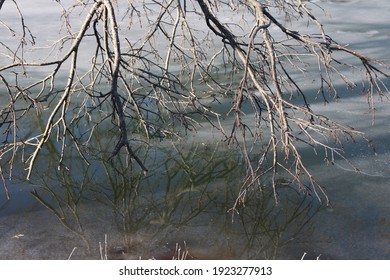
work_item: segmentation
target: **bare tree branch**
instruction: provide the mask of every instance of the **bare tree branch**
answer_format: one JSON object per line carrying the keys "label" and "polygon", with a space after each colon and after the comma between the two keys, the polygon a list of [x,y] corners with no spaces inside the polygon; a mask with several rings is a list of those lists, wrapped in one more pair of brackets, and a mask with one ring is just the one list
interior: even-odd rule
{"label": "bare tree branch", "polygon": [[[52,54],[43,59],[27,59],[26,45],[37,51],[35,39],[24,20],[20,2],[13,1],[16,13],[20,16],[20,25],[1,23],[5,36],[15,37],[16,44],[11,45],[0,42],[0,82],[8,97],[0,109],[0,125],[3,143],[0,147],[0,160],[7,159],[8,171],[3,165],[0,172],[3,179],[6,171],[12,178],[12,169],[19,156],[26,167],[28,180],[49,139],[55,139],[58,143],[59,168],[63,166],[69,144],[75,146],[80,155],[88,165],[87,147],[91,144],[95,131],[102,128],[117,135],[109,159],[125,155],[145,173],[148,169],[140,154],[135,153],[135,147],[151,145],[151,138],[185,137],[187,131],[194,131],[206,122],[216,129],[229,144],[241,152],[247,171],[236,203],[245,202],[245,194],[268,176],[278,203],[277,185],[281,177],[288,176],[292,184],[329,204],[329,199],[324,189],[314,178],[302,158],[299,143],[324,151],[326,161],[333,163],[336,157],[343,158],[342,147],[346,140],[352,142],[358,137],[366,140],[364,133],[315,112],[310,108],[309,95],[294,77],[294,70],[305,74],[310,65],[319,74],[318,92],[327,102],[327,93],[337,96],[334,80],[340,78],[348,87],[355,87],[355,82],[349,79],[344,68],[360,69],[364,76],[369,108],[374,109],[373,94],[385,95],[388,90],[383,80],[389,78],[389,65],[360,53],[336,42],[327,34],[323,25],[309,8],[316,4],[305,1],[254,1],[169,0],[159,1],[130,1],[126,4],[105,0],[93,1],[80,1],[68,7],[59,0],[64,29],[59,38],[46,50]],[[317,31],[312,34],[305,34],[295,30],[281,18],[289,18],[292,24],[303,18]],[[45,124],[41,131],[25,132],[25,120],[36,118],[45,116]],[[225,12],[240,15],[242,25],[221,20]],[[349,65],[336,55],[337,52],[356,59],[356,64]],[[72,15],[77,13],[84,18],[78,28],[72,21]],[[228,104],[230,108],[222,110],[220,104]],[[223,119],[230,121],[229,127]]]}

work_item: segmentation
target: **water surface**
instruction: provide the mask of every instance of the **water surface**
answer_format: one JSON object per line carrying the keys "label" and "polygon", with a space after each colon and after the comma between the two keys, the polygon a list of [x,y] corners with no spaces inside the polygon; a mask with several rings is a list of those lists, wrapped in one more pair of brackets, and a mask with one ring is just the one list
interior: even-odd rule
{"label": "water surface", "polygon": [[[359,96],[359,89],[348,93],[343,85],[337,84],[342,99],[326,105],[320,100],[313,99],[312,109],[364,131],[375,145],[375,151],[368,147],[367,142],[357,139],[357,143],[346,145],[345,156],[352,165],[339,158],[334,165],[326,166],[321,155],[315,156],[310,148],[302,147],[305,160],[319,182],[326,187],[333,208],[321,207],[314,198],[305,196],[283,182],[277,186],[283,202],[277,207],[264,177],[264,187],[249,192],[245,207],[240,206],[232,210],[237,195],[243,168],[240,156],[225,146],[217,134],[210,133],[206,126],[190,137],[190,141],[179,141],[174,144],[156,141],[149,151],[141,151],[152,170],[146,177],[126,166],[126,161],[118,159],[115,167],[105,160],[110,153],[105,148],[111,139],[102,132],[95,141],[96,149],[90,151],[93,159],[90,167],[83,166],[81,158],[70,156],[67,160],[68,169],[57,170],[56,159],[47,148],[47,162],[41,163],[31,183],[24,182],[22,176],[16,176],[8,185],[12,200],[6,201],[3,187],[0,194],[0,259],[96,259],[107,256],[112,259],[165,258],[180,257],[175,250],[177,245],[188,250],[188,258],[205,259],[270,259],[299,259],[307,252],[306,258],[341,259],[390,259],[390,208],[388,202],[390,191],[388,180],[390,176],[390,132],[388,102],[378,103],[374,121],[364,96]],[[390,2],[382,0],[374,1],[318,1],[332,17],[321,16],[327,30],[339,42],[349,43],[352,48],[379,58],[389,58]],[[42,16],[42,10],[32,7],[25,10],[26,18],[34,24],[34,32],[50,41],[49,31],[40,35],[42,25],[54,27],[43,22],[59,22],[55,15],[56,5],[45,10],[46,16]],[[316,88],[306,76],[300,78],[307,81],[306,90],[316,92]],[[14,172],[23,174],[23,167],[17,167]],[[0,13],[3,18],[7,0]],[[39,121],[29,120],[38,127]],[[12,20],[12,14],[6,14],[7,18]],[[57,149],[54,142],[51,149]],[[39,1],[43,6],[47,1]]]}

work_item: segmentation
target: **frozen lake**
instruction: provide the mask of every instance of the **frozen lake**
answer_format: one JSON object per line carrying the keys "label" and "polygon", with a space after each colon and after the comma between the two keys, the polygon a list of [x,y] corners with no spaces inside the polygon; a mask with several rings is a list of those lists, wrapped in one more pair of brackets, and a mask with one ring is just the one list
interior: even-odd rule
{"label": "frozen lake", "polygon": [[[388,201],[390,194],[390,145],[389,100],[377,98],[375,115],[369,112],[366,98],[359,93],[359,88],[349,93],[342,84],[336,84],[342,99],[325,104],[320,100],[313,100],[312,109],[364,132],[374,145],[375,151],[368,147],[367,142],[359,139],[345,146],[345,157],[358,171],[342,159],[337,159],[335,165],[325,165],[322,155],[315,156],[311,149],[303,147],[304,160],[320,183],[326,188],[333,207],[317,209],[316,202],[310,207],[307,199],[291,194],[293,205],[282,205],[275,209],[268,194],[254,196],[232,225],[229,210],[234,200],[232,194],[240,167],[234,157],[227,157],[225,148],[205,128],[194,135],[194,145],[190,147],[177,143],[177,147],[163,146],[162,150],[150,155],[149,160],[155,163],[155,169],[148,178],[134,181],[125,174],[121,177],[99,162],[89,169],[83,169],[77,161],[69,173],[48,173],[52,177],[41,178],[31,184],[18,180],[8,182],[12,200],[6,201],[4,189],[0,188],[0,259],[65,259],[70,256],[76,259],[100,259],[99,243],[104,244],[106,234],[110,258],[171,258],[177,242],[183,247],[185,242],[191,255],[200,259],[233,259],[260,258],[299,259],[307,252],[306,258],[339,259],[390,259],[390,207]],[[390,59],[390,2],[383,0],[346,0],[342,1],[317,1],[330,15],[321,17],[327,31],[337,41],[368,55],[383,59]],[[50,33],[61,25],[57,15],[59,8],[51,1],[39,0],[29,7],[22,7],[33,33],[39,38],[51,34],[55,35],[46,37],[48,41],[55,39],[57,34]],[[86,193],[86,198],[75,208],[71,208],[74,191],[72,186],[92,186]],[[19,20],[17,15],[6,14],[6,8],[12,5],[6,1],[0,13],[0,20]],[[110,189],[109,184],[118,185],[122,183],[140,185],[127,193],[120,189]],[[56,207],[42,205],[30,192],[34,189]],[[39,169],[52,170],[50,154],[48,160]],[[306,90],[316,92],[311,80],[307,79]],[[292,210],[302,211],[302,215],[290,216]],[[280,242],[281,246],[270,249],[272,242]],[[298,231],[302,224],[308,225],[303,232]],[[257,199],[270,200],[265,203],[256,203]],[[272,208],[272,215],[262,216]],[[289,224],[285,221],[290,218],[295,222]],[[44,11],[36,5],[46,6]]]}

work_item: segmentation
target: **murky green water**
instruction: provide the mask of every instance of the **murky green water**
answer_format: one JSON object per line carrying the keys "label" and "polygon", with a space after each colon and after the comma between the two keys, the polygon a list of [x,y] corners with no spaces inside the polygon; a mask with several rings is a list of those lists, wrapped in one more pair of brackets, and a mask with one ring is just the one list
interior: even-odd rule
{"label": "murky green water", "polygon": [[[201,259],[230,258],[276,258],[279,254],[279,247],[307,231],[311,227],[306,225],[319,209],[313,200],[281,182],[279,190],[284,203],[276,208],[273,193],[266,187],[267,179],[255,190],[248,193],[244,208],[241,203],[234,208],[244,170],[239,156],[222,142],[211,141],[199,142],[194,139],[192,144],[182,142],[166,143],[154,142],[148,151],[139,151],[151,171],[145,176],[126,162],[126,157],[116,158],[113,163],[106,160],[110,152],[107,148],[106,132],[93,139],[88,150],[90,165],[86,166],[76,152],[64,160],[62,168],[57,169],[55,163],[59,156],[54,144],[44,153],[47,160],[35,173],[30,185],[23,183],[9,185],[13,200],[4,204],[2,211],[3,235],[11,241],[2,252],[4,258],[63,258],[75,248],[72,258],[99,258],[99,242],[107,238],[109,258],[127,259],[148,258],[172,258],[175,254],[176,243],[188,250],[191,258]],[[19,196],[15,189],[21,189]],[[39,203],[34,202],[33,195]]]}

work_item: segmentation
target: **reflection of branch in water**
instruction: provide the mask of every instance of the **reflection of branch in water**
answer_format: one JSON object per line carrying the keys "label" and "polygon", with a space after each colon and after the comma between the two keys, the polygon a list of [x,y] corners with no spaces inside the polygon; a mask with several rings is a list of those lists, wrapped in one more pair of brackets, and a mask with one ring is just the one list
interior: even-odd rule
{"label": "reflection of branch in water", "polygon": [[281,204],[276,206],[273,199],[273,193],[266,189],[261,193],[259,192],[247,194],[248,201],[245,206],[239,209],[238,219],[241,224],[244,231],[244,238],[246,238],[246,246],[241,249],[242,255],[250,251],[252,255],[251,258],[257,258],[262,257],[268,259],[273,259],[277,258],[280,250],[290,242],[294,241],[297,237],[304,236],[305,232],[309,228],[310,222],[320,208],[314,205],[314,198],[304,195],[290,186],[277,187],[278,193],[281,197]]}
{"label": "reflection of branch in water", "polygon": [[[68,182],[68,185],[64,180],[63,182],[61,190],[57,190],[49,185],[44,178],[44,185],[41,189],[49,194],[51,198],[44,198],[34,189],[31,193],[38,201],[55,215],[64,227],[71,231],[73,233],[82,238],[88,249],[90,248],[88,240],[85,236],[82,224],[79,218],[78,211],[78,205],[80,201],[82,192],[84,188],[84,185],[81,186],[80,191],[78,195],[74,195],[74,191],[73,186],[74,182]],[[62,172],[62,176],[67,178],[67,180],[71,180],[69,174],[67,174],[68,176]],[[71,217],[74,219],[76,227],[74,227],[70,221]],[[67,212],[63,207],[64,204],[70,212],[70,216]],[[65,194],[60,194],[61,191],[65,191]],[[53,202],[48,201],[53,200]],[[55,203],[55,207],[53,203]]]}
{"label": "reflection of branch in water", "polygon": [[[39,202],[53,213],[58,219],[64,227],[65,227],[72,232],[81,237],[81,239],[86,243],[87,247],[89,251],[89,243],[85,236],[83,232],[83,228],[77,214],[76,210],[72,211],[72,215],[73,215],[76,221],[76,224],[78,228],[74,228],[68,220],[67,215],[61,205],[62,199],[57,196],[53,191],[48,188],[44,189],[50,193],[52,198],[54,198],[57,202],[59,207],[57,211],[46,199],[45,199],[34,189],[31,193]],[[68,208],[72,209],[72,207]]]}
{"label": "reflection of branch in water", "polygon": [[[87,154],[92,158],[90,167],[82,171],[75,168],[61,169],[54,178],[43,177],[44,183],[42,190],[51,195],[48,199],[34,189],[33,195],[60,220],[65,227],[82,238],[88,244],[82,226],[83,222],[78,215],[78,206],[89,198],[106,207],[102,210],[114,218],[120,234],[120,245],[129,248],[127,254],[131,255],[132,251],[141,247],[146,248],[148,242],[161,246],[168,239],[176,243],[186,240],[194,251],[194,257],[202,256],[202,251],[220,251],[218,245],[208,248],[204,243],[215,238],[228,248],[235,246],[234,251],[253,257],[263,256],[274,259],[283,245],[300,234],[310,219],[311,205],[298,191],[296,195],[290,186],[278,187],[279,197],[284,198],[284,192],[289,192],[290,196],[279,207],[275,206],[272,193],[266,192],[267,188],[258,187],[264,192],[248,192],[245,207],[238,205],[239,214],[237,219],[241,222],[233,225],[227,211],[233,205],[240,187],[239,181],[244,170],[237,156],[227,151],[224,146],[216,144],[206,148],[200,144],[184,145],[175,144],[172,148],[163,148],[156,145],[156,150],[151,149],[146,152],[145,158],[151,171],[146,177],[136,171],[123,154],[116,156],[114,164],[106,160],[101,153],[108,138],[94,138],[96,150],[89,149]],[[84,160],[76,155],[65,160],[70,160],[74,166],[78,166],[78,161]],[[199,223],[205,231],[197,237]],[[237,256],[229,251],[225,257]],[[54,189],[50,186],[59,185],[58,180],[62,187]],[[142,242],[137,241],[137,235],[142,235]],[[200,240],[204,234],[208,240]],[[75,226],[71,221],[75,218]]]}

